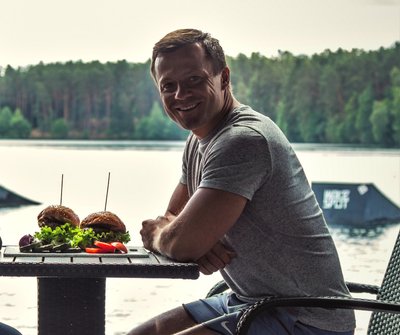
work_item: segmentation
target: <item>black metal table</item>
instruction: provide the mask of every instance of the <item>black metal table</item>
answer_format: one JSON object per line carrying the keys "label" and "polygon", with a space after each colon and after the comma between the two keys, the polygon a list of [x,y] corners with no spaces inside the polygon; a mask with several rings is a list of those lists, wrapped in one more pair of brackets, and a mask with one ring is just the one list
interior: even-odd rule
{"label": "black metal table", "polygon": [[0,276],[19,277],[37,277],[38,283],[38,335],[100,335],[105,334],[105,310],[106,278],[157,278],[196,279],[200,276],[197,264],[189,263],[180,263],[156,254],[150,253],[141,247],[128,247],[129,252],[125,254],[50,253],[21,253],[17,246],[6,246],[1,250],[0,261]]}

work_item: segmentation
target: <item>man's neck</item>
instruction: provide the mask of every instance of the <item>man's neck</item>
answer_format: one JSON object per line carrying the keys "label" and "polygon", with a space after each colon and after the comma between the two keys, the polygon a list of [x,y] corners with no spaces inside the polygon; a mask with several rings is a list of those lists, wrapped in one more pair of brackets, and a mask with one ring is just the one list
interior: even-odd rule
{"label": "man's neck", "polygon": [[241,105],[232,95],[229,102],[230,103],[225,103],[223,107],[219,113],[218,114],[218,118],[215,119],[214,122],[213,126],[208,133],[202,136],[200,136],[194,132],[192,133],[198,138],[196,139],[201,140],[207,137],[211,134],[215,132],[215,130],[219,128],[220,127],[222,123],[224,123],[229,113]]}

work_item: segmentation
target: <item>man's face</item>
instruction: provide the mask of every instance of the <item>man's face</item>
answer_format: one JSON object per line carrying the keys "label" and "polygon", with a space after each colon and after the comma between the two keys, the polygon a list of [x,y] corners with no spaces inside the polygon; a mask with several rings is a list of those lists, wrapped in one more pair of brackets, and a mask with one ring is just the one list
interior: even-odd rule
{"label": "man's face", "polygon": [[224,99],[227,86],[222,79],[229,78],[229,71],[226,67],[218,76],[213,74],[211,62],[207,59],[204,49],[198,44],[192,44],[179,49],[173,52],[163,54],[157,57],[155,64],[155,76],[161,99],[166,112],[172,120],[185,129],[191,130],[198,138],[204,138],[216,125],[220,119],[225,99]]}

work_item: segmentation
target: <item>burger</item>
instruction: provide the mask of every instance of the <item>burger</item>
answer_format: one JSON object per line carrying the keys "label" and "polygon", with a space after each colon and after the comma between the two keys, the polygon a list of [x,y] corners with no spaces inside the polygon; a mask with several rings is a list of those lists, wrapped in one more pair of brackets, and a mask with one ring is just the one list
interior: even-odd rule
{"label": "burger", "polygon": [[59,226],[62,226],[67,223],[74,227],[79,227],[80,220],[77,214],[71,209],[67,207],[60,205],[52,205],[45,208],[39,213],[37,218],[39,227],[41,228],[45,227],[49,227],[53,229]]}
{"label": "burger", "polygon": [[105,242],[117,242],[126,243],[130,241],[130,236],[128,231],[127,233],[126,227],[122,220],[115,214],[109,211],[101,211],[90,214],[80,222],[80,229],[85,230],[92,229],[95,236],[95,240]]}
{"label": "burger", "polygon": [[27,234],[22,237],[19,242],[20,251],[26,252],[31,251],[39,252],[50,251],[76,251],[75,248],[79,248],[90,243],[90,237],[83,236],[80,232],[79,226],[80,220],[77,214],[70,208],[60,205],[52,205],[43,209],[37,216],[37,221],[40,231],[35,232],[33,236],[31,234]]}

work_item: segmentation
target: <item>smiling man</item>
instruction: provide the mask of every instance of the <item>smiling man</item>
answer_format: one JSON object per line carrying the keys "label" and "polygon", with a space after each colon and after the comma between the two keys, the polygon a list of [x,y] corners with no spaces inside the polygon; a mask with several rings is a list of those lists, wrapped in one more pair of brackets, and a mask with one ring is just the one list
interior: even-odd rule
{"label": "smiling man", "polygon": [[225,116],[233,108],[239,105],[230,93],[229,86],[229,69],[225,66],[220,70],[214,69],[214,65],[208,58],[205,50],[202,45],[198,43],[194,43],[175,51],[172,58],[169,53],[164,55],[161,53],[154,61],[153,73],[157,81],[161,97],[165,110],[172,120],[179,124],[183,128],[191,130],[195,134],[197,138],[203,138],[213,130],[216,126]]}
{"label": "smiling man", "polygon": [[[234,334],[241,311],[264,296],[301,295],[349,295],[344,282],[338,255],[323,216],[300,163],[289,142],[272,120],[237,101],[233,96],[230,83],[230,71],[226,64],[224,53],[218,41],[206,33],[192,29],[183,29],[169,33],[154,46],[151,67],[151,72],[158,88],[165,111],[172,120],[182,127],[191,131],[183,155],[182,176],[172,195],[165,214],[143,222],[141,233],[144,246],[150,250],[181,261],[193,261],[198,263],[203,274],[219,271],[232,290],[214,297],[185,304],[152,319],[132,330],[129,334],[187,334]],[[253,323],[249,334],[300,335],[353,335],[355,324],[353,311],[298,308],[277,308],[258,317]]]}

